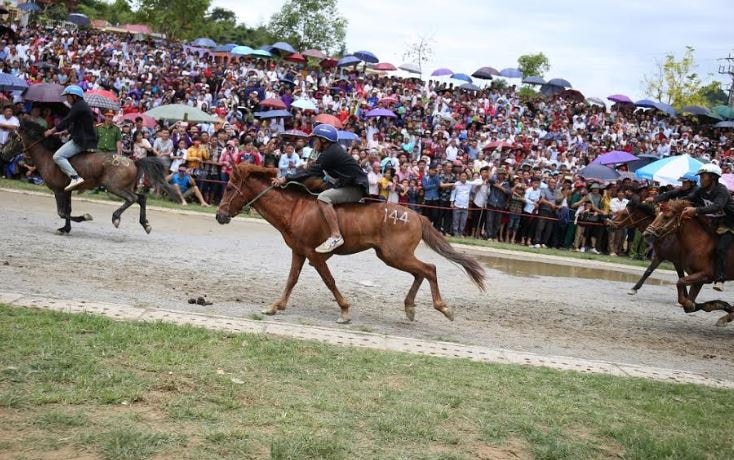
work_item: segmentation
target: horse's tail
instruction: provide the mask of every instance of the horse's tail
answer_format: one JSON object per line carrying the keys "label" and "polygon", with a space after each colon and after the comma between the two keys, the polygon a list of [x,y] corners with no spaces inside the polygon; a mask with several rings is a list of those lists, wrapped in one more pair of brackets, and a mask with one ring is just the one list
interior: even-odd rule
{"label": "horse's tail", "polygon": [[164,189],[169,196],[175,199],[177,198],[177,194],[175,190],[166,180],[166,168],[163,162],[158,157],[144,157],[136,161],[137,171],[137,176],[136,181],[138,184],[143,176],[147,177],[151,185],[155,185]]}
{"label": "horse's tail", "polygon": [[457,264],[461,265],[467,273],[471,280],[477,285],[480,290],[485,291],[484,281],[486,276],[484,269],[474,258],[457,252],[440,232],[434,228],[432,224],[425,216],[421,216],[422,228],[422,240],[432,249],[440,255]]}

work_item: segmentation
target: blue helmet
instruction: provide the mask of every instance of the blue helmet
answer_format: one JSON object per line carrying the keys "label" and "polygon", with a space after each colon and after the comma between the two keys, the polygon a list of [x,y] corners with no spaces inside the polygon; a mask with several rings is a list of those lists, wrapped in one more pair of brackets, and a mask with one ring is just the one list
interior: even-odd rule
{"label": "blue helmet", "polygon": [[333,126],[328,124],[318,124],[314,129],[311,135],[313,137],[319,137],[330,142],[335,143],[338,141],[338,133],[337,129]]}
{"label": "blue helmet", "polygon": [[83,90],[80,86],[75,85],[71,85],[66,87],[62,93],[62,97],[64,95],[74,95],[83,98],[84,91]]}
{"label": "blue helmet", "polygon": [[698,177],[694,174],[690,172],[688,172],[679,178],[679,181],[687,181],[695,183],[699,182],[698,181]]}

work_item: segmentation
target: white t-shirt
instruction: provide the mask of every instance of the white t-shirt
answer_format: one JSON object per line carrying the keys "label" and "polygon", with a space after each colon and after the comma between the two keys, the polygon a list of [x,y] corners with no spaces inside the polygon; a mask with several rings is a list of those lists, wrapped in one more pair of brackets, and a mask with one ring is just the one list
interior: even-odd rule
{"label": "white t-shirt", "polygon": [[[8,125],[12,126],[19,127],[20,124],[18,118],[12,115],[9,119],[4,116],[0,116],[0,125]],[[11,131],[10,129],[0,128],[0,145],[4,145],[8,140],[8,136]]]}

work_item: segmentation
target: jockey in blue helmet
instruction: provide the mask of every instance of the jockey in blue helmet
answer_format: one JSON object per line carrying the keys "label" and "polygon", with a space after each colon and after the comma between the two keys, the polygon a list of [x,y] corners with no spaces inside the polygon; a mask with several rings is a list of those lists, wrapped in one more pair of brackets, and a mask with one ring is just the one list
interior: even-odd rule
{"label": "jockey in blue helmet", "polygon": [[76,85],[70,85],[65,88],[62,94],[70,105],[70,110],[66,117],[59,122],[55,127],[44,132],[46,136],[68,131],[72,138],[59,148],[53,156],[54,161],[70,179],[70,183],[65,188],[66,192],[72,190],[84,182],[70,163],[68,159],[79,153],[97,147],[97,136],[94,121],[94,115],[83,97],[83,89]]}
{"label": "jockey in blue helmet", "polygon": [[318,156],[314,162],[306,169],[302,169],[286,176],[273,179],[273,185],[281,185],[289,181],[302,182],[311,177],[323,178],[325,174],[335,181],[334,187],[320,193],[317,198],[317,203],[329,227],[330,237],[314,250],[320,253],[329,253],[344,244],[335,210],[333,204],[357,202],[368,193],[369,182],[365,173],[354,158],[347,153],[342,146],[338,144],[338,133],[336,127],[326,124],[320,124],[315,127],[311,136],[314,140],[313,147]]}

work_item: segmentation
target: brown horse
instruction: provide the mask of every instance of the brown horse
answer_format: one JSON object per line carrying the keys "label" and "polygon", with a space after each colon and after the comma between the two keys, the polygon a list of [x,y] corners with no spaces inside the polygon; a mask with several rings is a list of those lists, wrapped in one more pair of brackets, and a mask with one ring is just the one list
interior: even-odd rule
{"label": "brown horse", "polygon": [[[157,158],[144,158],[136,161],[111,153],[101,153],[83,152],[70,159],[72,165],[85,180],[77,191],[93,189],[103,185],[107,191],[123,199],[125,204],[113,212],[112,222],[115,227],[119,227],[121,214],[136,201],[140,207],[140,223],[148,234],[152,229],[146,218],[146,208],[147,194],[135,191],[140,179],[144,174],[152,184],[160,186],[173,196],[177,195],[166,182],[165,165]],[[65,225],[57,230],[57,234],[68,234],[71,229],[70,221],[79,222],[93,220],[91,215],[71,216],[71,192],[63,191],[70,180],[55,163],[52,157],[54,152],[60,145],[58,138],[44,138],[44,128],[35,122],[23,120],[18,131],[19,136],[13,136],[10,142],[16,142],[24,154],[25,158],[35,166],[47,185],[55,194],[58,215],[65,220]]]}
{"label": "brown horse", "polygon": [[[378,257],[389,266],[413,274],[414,281],[404,300],[405,314],[410,321],[414,320],[416,295],[424,279],[429,281],[434,308],[451,320],[455,319],[453,309],[443,302],[439,290],[435,266],[421,261],[415,257],[414,251],[421,240],[439,254],[463,267],[471,280],[483,291],[485,272],[477,261],[456,251],[440,233],[434,229],[429,221],[417,213],[401,206],[384,202],[337,205],[336,210],[345,243],[333,253],[340,255],[354,254],[369,249],[374,249]],[[265,219],[279,231],[292,251],[291,267],[283,295],[262,313],[272,315],[286,308],[289,297],[298,279],[306,258],[314,267],[334,296],[341,310],[338,323],[350,322],[349,304],[337,288],[326,262],[332,254],[319,254],[313,249],[329,236],[329,230],[313,197],[295,184],[274,188],[270,184],[278,169],[242,164],[235,167],[217,212],[216,219],[221,224],[226,224],[247,205],[251,205]]]}
{"label": "brown horse", "polygon": [[[689,219],[682,219],[682,210],[693,205],[687,200],[674,200],[669,202],[644,233],[647,238],[654,241],[664,238],[671,234],[676,234],[680,247],[682,264],[689,275],[679,279],[677,285],[681,287],[713,283],[714,254],[717,241],[717,236],[714,230],[707,220],[701,216],[696,216]],[[725,310],[728,314],[720,318],[716,325],[723,326],[734,319],[734,309],[728,303],[718,300],[697,304],[691,296],[678,299],[686,312],[690,313],[701,310],[709,312],[717,310]],[[734,251],[730,251],[728,257],[726,265],[726,280],[734,280]]]}
{"label": "brown horse", "polygon": [[[630,295],[635,295],[647,279],[658,267],[664,261],[670,261],[674,266],[679,278],[685,277],[684,268],[681,262],[680,246],[676,234],[672,233],[663,238],[656,240],[653,244],[653,258],[642,276],[628,293]],[[641,232],[645,231],[655,218],[655,208],[651,205],[631,201],[624,210],[616,214],[610,222],[614,228],[635,228]],[[690,296],[685,287],[678,287],[679,300],[687,297],[694,301],[700,291],[702,284],[692,286]]]}

